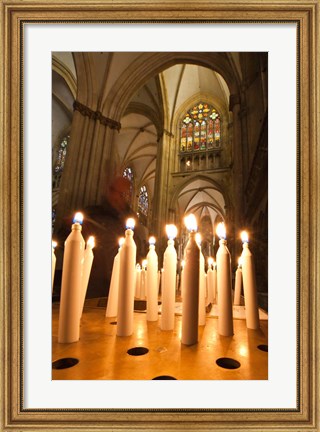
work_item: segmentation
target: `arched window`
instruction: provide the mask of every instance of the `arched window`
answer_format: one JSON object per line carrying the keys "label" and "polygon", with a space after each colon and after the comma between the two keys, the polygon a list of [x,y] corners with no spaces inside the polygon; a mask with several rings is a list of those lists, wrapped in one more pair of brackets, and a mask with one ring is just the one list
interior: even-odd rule
{"label": "arched window", "polygon": [[67,150],[67,147],[69,142],[70,136],[68,135],[61,140],[59,147],[55,164],[54,168],[54,172],[55,174],[60,173],[62,172],[64,167]]}
{"label": "arched window", "polygon": [[131,183],[132,185],[133,183],[133,178],[134,178],[132,169],[129,167],[128,167],[124,169],[123,173],[123,177],[127,178]]}
{"label": "arched window", "polygon": [[147,217],[148,213],[149,202],[147,188],[146,190],[146,186],[142,186],[140,189],[138,200],[138,212],[146,217]]}
{"label": "arched window", "polygon": [[134,176],[132,169],[130,167],[126,167],[123,172],[123,177],[128,179],[129,180],[131,185],[130,188],[130,195],[132,198],[133,194]]}
{"label": "arched window", "polygon": [[180,126],[180,152],[194,152],[210,150],[210,149],[220,147],[220,137],[221,133],[220,128],[220,118],[219,114],[214,107],[206,103],[201,102],[191,108],[185,115]]}

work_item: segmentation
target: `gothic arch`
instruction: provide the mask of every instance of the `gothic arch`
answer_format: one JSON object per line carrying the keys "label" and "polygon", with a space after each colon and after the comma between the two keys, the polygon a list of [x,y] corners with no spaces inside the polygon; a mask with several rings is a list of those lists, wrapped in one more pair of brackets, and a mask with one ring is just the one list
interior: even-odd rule
{"label": "gothic arch", "polygon": [[[209,177],[201,175],[195,175],[190,178],[186,181],[182,182],[179,186],[176,187],[174,192],[171,198],[169,208],[174,209],[176,216],[181,221],[185,209],[182,210],[179,205],[179,198],[181,198],[183,194],[188,193],[188,186],[190,186],[190,192],[194,191],[195,192],[198,188],[192,188],[192,185],[200,181],[204,182],[203,190],[206,197],[201,199],[202,205],[196,202],[189,207],[189,211],[194,210],[198,210],[205,207],[212,210],[225,220],[230,219],[230,213],[226,213],[226,209],[231,210],[230,205],[230,199],[228,195],[222,186],[214,180]],[[212,185],[212,189],[216,191],[223,199],[223,203],[219,203],[213,196],[208,200],[209,193],[205,190],[205,183]],[[195,194],[190,201],[190,204],[196,195]],[[198,192],[203,192],[200,188]]]}
{"label": "gothic arch", "polygon": [[240,93],[238,88],[239,78],[237,73],[230,63],[228,58],[222,53],[189,53],[185,52],[177,53],[171,53],[165,52],[163,53],[144,53],[139,56],[123,74],[119,77],[105,101],[103,103],[102,108],[104,115],[114,120],[119,121],[132,97],[139,88],[152,77],[166,69],[176,64],[193,64],[209,68],[217,72],[223,77],[227,84],[231,95]]}

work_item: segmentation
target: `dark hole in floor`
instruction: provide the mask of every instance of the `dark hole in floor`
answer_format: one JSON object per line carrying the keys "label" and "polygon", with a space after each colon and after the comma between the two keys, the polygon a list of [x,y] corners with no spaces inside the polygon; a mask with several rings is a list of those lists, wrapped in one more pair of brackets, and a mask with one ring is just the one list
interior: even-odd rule
{"label": "dark hole in floor", "polygon": [[177,379],[173,377],[168,375],[161,375],[159,376],[158,376],[154,378],[151,379],[153,380],[175,380]]}
{"label": "dark hole in floor", "polygon": [[149,349],[144,347],[135,347],[128,350],[127,353],[132,356],[139,356],[147,354],[149,351]]}
{"label": "dark hole in floor", "polygon": [[74,366],[78,363],[79,363],[79,360],[75,358],[62,358],[57,360],[52,363],[52,368],[55,369],[63,369],[70,368]]}
{"label": "dark hole in floor", "polygon": [[257,348],[262,351],[267,352],[268,352],[268,345],[262,344],[263,345],[259,345]]}
{"label": "dark hole in floor", "polygon": [[217,365],[223,368],[228,369],[236,369],[240,367],[242,365],[238,361],[231,358],[220,358],[216,360]]}

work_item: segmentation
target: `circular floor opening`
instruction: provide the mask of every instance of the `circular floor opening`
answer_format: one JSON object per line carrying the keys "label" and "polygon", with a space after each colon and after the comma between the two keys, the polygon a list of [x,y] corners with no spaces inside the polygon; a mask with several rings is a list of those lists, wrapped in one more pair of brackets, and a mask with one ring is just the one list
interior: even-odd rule
{"label": "circular floor opening", "polygon": [[55,369],[63,369],[70,368],[74,366],[79,363],[79,360],[75,358],[62,358],[57,360],[52,363],[52,368]]}
{"label": "circular floor opening", "polygon": [[268,352],[268,345],[262,344],[263,345],[259,345],[257,348],[262,351],[267,352]]}
{"label": "circular floor opening", "polygon": [[231,358],[220,358],[216,360],[217,365],[223,368],[228,369],[236,369],[240,367],[242,365],[238,361]]}
{"label": "circular floor opening", "polygon": [[158,376],[154,378],[151,379],[153,380],[175,380],[177,379],[173,377],[168,375],[160,375],[162,376]]}
{"label": "circular floor opening", "polygon": [[132,356],[139,356],[147,354],[149,351],[149,349],[144,347],[135,347],[128,350],[127,353]]}

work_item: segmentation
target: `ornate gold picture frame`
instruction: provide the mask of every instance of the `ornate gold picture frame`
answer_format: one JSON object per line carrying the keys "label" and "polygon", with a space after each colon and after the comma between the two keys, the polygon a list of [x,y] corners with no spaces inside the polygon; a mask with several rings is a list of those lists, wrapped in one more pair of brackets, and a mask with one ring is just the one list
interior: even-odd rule
{"label": "ornate gold picture frame", "polygon": [[[2,41],[1,46],[1,157],[1,287],[0,307],[1,379],[1,411],[0,426],[3,431],[59,430],[86,431],[137,430],[184,430],[265,431],[269,430],[320,431],[319,362],[319,323],[320,319],[319,288],[319,235],[317,229],[319,210],[319,134],[320,130],[319,113],[319,0],[295,1],[282,0],[223,2],[190,2],[176,1],[150,2],[123,0],[91,2],[87,0],[77,2],[65,1],[48,2],[35,0],[30,2],[8,1],[1,0]],[[24,308],[23,205],[24,110],[23,101],[23,49],[24,23],[32,21],[39,23],[62,22],[126,22],[130,16],[130,22],[216,22],[263,23],[290,22],[296,24],[298,37],[297,76],[297,149],[298,192],[297,227],[297,260],[298,264],[297,285],[297,409],[233,409],[219,410],[197,409],[188,410],[132,409],[113,410],[73,409],[25,409],[23,389],[24,379],[23,356]]]}

